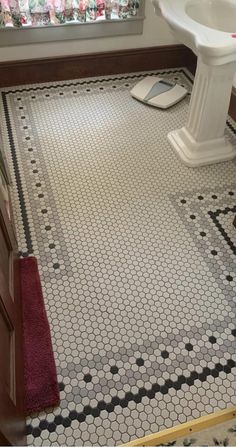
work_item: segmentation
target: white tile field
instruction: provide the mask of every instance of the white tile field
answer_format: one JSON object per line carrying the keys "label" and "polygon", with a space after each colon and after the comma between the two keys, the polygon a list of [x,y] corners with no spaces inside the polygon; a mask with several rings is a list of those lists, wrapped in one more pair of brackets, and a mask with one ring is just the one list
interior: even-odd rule
{"label": "white tile field", "polygon": [[[171,109],[164,111],[146,106],[130,97],[130,89],[145,73],[132,74],[3,89],[1,114],[5,150],[11,170],[13,186],[12,192],[20,256],[34,255],[38,259],[45,302],[50,325],[61,393],[61,407],[37,414],[27,420],[28,445],[119,445],[130,440],[236,404],[235,306],[236,290],[236,230],[232,224],[236,209],[236,161],[198,168],[188,168],[181,163],[167,142],[167,132],[185,124],[190,95]],[[161,72],[167,79],[185,85],[190,93],[192,86],[191,75],[182,68]],[[229,118],[226,131],[229,139],[236,145],[236,124]]]}

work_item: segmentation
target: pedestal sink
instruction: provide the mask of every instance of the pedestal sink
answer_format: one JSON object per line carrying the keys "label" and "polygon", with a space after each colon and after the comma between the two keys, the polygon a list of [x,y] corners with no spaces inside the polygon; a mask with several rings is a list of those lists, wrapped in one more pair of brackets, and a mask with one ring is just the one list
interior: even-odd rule
{"label": "pedestal sink", "polygon": [[234,76],[236,71],[236,0],[153,0],[156,13],[163,16],[175,34],[177,39],[193,50],[198,57],[197,69],[190,103],[188,119],[184,127],[169,133],[168,138],[172,146],[186,165],[194,167],[233,159],[236,155],[236,150],[225,137],[225,128]]}

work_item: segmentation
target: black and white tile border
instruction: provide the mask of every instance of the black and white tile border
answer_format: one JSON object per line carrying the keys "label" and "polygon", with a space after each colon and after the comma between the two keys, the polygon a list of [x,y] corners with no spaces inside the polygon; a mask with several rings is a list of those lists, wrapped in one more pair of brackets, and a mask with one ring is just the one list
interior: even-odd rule
{"label": "black and white tile border", "polygon": [[[130,251],[121,264],[117,259],[113,268],[116,246],[126,254],[125,247],[112,242],[107,254],[112,264],[97,264],[97,258],[93,261],[88,251],[93,229],[86,240],[85,233],[78,233],[73,223],[60,216],[60,204],[67,207],[66,198],[58,200],[53,182],[58,182],[63,172],[55,166],[55,161],[64,166],[60,153],[63,143],[65,158],[71,154],[77,161],[77,148],[72,128],[71,143],[62,134],[57,144],[58,158],[51,158],[50,146],[60,127],[66,133],[63,121],[54,122],[57,129],[47,128],[49,149],[42,147],[42,130],[54,109],[57,119],[62,119],[59,103],[63,99],[62,107],[84,107],[85,123],[89,124],[89,114],[84,97],[91,102],[91,109],[98,113],[100,94],[104,94],[104,121],[112,97],[120,110],[111,115],[111,122],[120,122],[122,116],[138,120],[144,108],[126,96],[132,84],[145,75],[141,73],[129,75],[26,87],[2,91],[3,113],[6,122],[5,135],[6,150],[11,150],[15,207],[20,206],[20,213],[15,213],[19,228],[20,255],[27,256],[32,253],[39,257],[42,280],[52,332],[61,390],[61,408],[37,415],[30,420],[28,427],[29,442],[39,445],[51,443],[73,445],[78,442],[104,445],[125,442],[132,437],[140,436],[234,403],[233,390],[235,386],[235,337],[234,312],[236,284],[235,249],[235,233],[222,218],[236,212],[235,193],[234,162],[224,164],[228,169],[219,166],[203,168],[191,177],[190,171],[179,164],[176,169],[183,184],[183,188],[177,178],[171,179],[171,165],[175,160],[165,139],[165,129],[178,123],[186,112],[187,100],[166,114],[149,109],[139,124],[145,128],[157,118],[161,130],[155,134],[161,148],[160,161],[155,157],[153,138],[147,135],[146,149],[151,158],[147,170],[141,149],[137,148],[138,162],[133,165],[130,155],[116,147],[123,159],[124,166],[117,160],[109,166],[119,194],[109,183],[109,175],[103,154],[91,153],[100,168],[89,165],[94,175],[108,176],[102,198],[118,219],[123,216],[130,219],[130,230],[124,225],[124,237],[129,238],[133,247],[138,246],[137,258]],[[86,191],[89,200],[100,200],[99,183],[91,184],[96,188],[91,191],[78,166],[79,178],[64,186],[68,195],[74,182],[75,193]],[[112,324],[106,311],[109,303],[104,300],[103,290],[110,294],[113,311],[118,319],[106,346],[106,336],[102,326]],[[185,69],[162,71],[170,80],[182,82],[191,90],[191,77]],[[96,152],[96,135],[87,133],[82,138],[82,149],[91,162],[90,147]],[[75,356],[88,345],[83,341],[83,329],[90,337],[91,332],[85,324],[90,318],[95,335],[84,359]],[[118,287],[130,298],[133,293],[133,309],[137,308],[140,317],[131,324],[133,311],[129,312],[126,297],[123,304]],[[102,142],[105,156],[114,160],[114,153],[103,138],[98,135],[98,153]],[[109,236],[114,240],[110,214],[107,214],[108,224],[103,224],[104,244]],[[83,227],[85,216],[91,210],[81,201],[83,214],[69,214]],[[125,124],[120,132],[131,152],[135,154],[128,128]],[[104,282],[103,288],[91,279],[89,268],[92,264]],[[127,213],[121,191],[133,207],[132,213],[141,223],[132,220],[132,214]],[[160,321],[158,325],[151,314],[156,312],[155,291],[160,308]],[[236,132],[234,123],[228,119],[228,136],[234,138]],[[167,228],[160,217],[158,236],[156,223],[160,212],[166,212]],[[179,217],[171,224],[181,226],[180,231],[169,228],[173,211]],[[122,345],[120,337],[116,337],[116,326],[126,339],[130,331],[130,339]],[[140,195],[128,184],[130,175],[140,189]],[[114,174],[124,168],[123,187]],[[163,196],[159,194],[154,176],[158,174]],[[150,248],[159,236],[160,259],[157,259],[158,247]],[[139,179],[132,171],[134,166],[143,173]],[[148,190],[161,202],[151,202]],[[93,250],[95,258],[101,246],[97,247],[95,240]],[[132,336],[135,325],[142,336]],[[66,224],[71,235],[68,240],[64,231]],[[81,251],[73,248],[73,236]],[[100,126],[107,124],[96,114]],[[127,273],[122,271],[122,264],[127,263]],[[86,170],[85,159],[78,159],[82,164]],[[190,263],[191,256],[196,256],[196,262]],[[197,190],[197,183],[201,180],[203,185]],[[81,308],[82,289],[85,300]],[[75,316],[79,305],[81,316]],[[146,266],[141,254],[145,252]],[[134,139],[135,151],[139,142]],[[99,229],[100,222],[93,214]],[[154,274],[159,271],[158,283]],[[219,185],[214,179],[219,174]],[[128,269],[133,262],[133,273]],[[80,301],[74,301],[76,292]],[[78,255],[77,264],[72,258]],[[96,214],[101,209],[96,205]],[[138,275],[140,265],[142,276]],[[171,187],[166,185],[166,177]]]}

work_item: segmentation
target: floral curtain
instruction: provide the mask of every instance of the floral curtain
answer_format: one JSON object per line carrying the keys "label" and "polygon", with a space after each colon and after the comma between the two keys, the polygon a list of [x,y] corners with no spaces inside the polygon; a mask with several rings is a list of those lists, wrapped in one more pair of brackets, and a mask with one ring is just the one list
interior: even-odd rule
{"label": "floral curtain", "polygon": [[16,28],[34,26],[53,25],[63,24],[71,22],[80,23],[102,20],[119,19],[124,19],[132,17],[136,15],[139,8],[140,0],[0,0],[0,27],[14,27]]}

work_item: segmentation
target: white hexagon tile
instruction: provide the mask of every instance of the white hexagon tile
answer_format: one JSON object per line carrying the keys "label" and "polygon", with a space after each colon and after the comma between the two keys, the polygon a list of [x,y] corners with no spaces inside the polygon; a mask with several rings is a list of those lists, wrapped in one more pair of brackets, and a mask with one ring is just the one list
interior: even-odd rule
{"label": "white hexagon tile", "polygon": [[[61,406],[28,418],[28,443],[35,445],[116,445],[235,404],[236,362],[235,349],[236,231],[232,224],[236,209],[236,161],[198,168],[188,168],[181,163],[167,142],[168,131],[182,126],[187,118],[189,95],[180,103],[165,112],[144,105],[130,97],[130,89],[145,73],[124,75],[28,86],[2,90],[3,105],[1,114],[6,152],[12,172],[14,208],[21,256],[35,255],[38,259],[43,290],[51,331],[61,392]],[[161,72],[167,79],[179,82],[191,91],[192,81],[188,72],[182,68]],[[229,118],[227,125],[227,137],[236,143],[236,124]]]}

